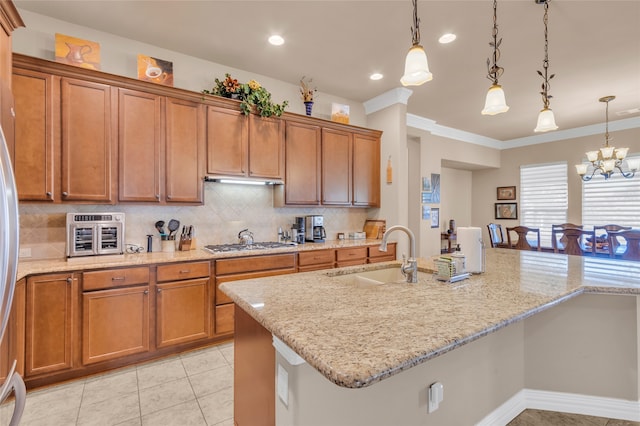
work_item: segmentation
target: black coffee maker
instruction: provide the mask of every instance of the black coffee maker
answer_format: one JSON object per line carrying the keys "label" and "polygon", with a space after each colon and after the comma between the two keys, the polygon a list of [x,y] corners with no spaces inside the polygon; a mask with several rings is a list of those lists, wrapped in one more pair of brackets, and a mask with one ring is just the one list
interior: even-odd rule
{"label": "black coffee maker", "polygon": [[305,242],[305,218],[303,217],[296,217],[295,219],[294,228],[297,231],[296,236],[295,242],[299,244],[304,244]]}

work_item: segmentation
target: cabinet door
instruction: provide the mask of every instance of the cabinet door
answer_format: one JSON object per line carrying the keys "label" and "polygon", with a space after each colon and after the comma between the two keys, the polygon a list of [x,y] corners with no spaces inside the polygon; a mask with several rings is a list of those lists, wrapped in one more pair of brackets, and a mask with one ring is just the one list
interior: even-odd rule
{"label": "cabinet door", "polygon": [[246,176],[248,167],[248,119],[242,112],[213,106],[209,106],[207,110],[207,173],[228,176]]}
{"label": "cabinet door", "polygon": [[348,132],[332,129],[322,129],[322,205],[351,205],[352,195],[352,134]]}
{"label": "cabinet door", "polygon": [[113,193],[115,154],[113,139],[112,119],[113,115],[111,93],[111,89],[108,85],[74,79],[62,78],[61,83],[62,121],[62,158],[61,162],[62,178],[62,201],[114,202]]}
{"label": "cabinet door", "polygon": [[157,347],[163,347],[210,337],[211,310],[209,278],[198,279],[158,284],[157,288]]}
{"label": "cabinet door", "polygon": [[148,285],[128,288],[123,288],[90,292],[83,293],[82,337],[82,358],[83,366],[98,362],[118,358],[129,355],[149,351],[149,296]]}
{"label": "cabinet door", "polygon": [[4,336],[0,345],[0,382],[4,381],[14,361],[17,361],[16,366],[16,371],[24,376],[25,323],[25,280],[23,279],[16,283],[10,316]]}
{"label": "cabinet door", "polygon": [[77,281],[72,274],[56,274],[31,277],[27,280],[26,299],[26,366],[25,376],[30,376],[72,368],[73,350],[74,318],[77,307]]}
{"label": "cabinet door", "polygon": [[119,187],[118,196],[120,201],[160,202],[160,180],[161,172],[160,168],[161,148],[161,114],[162,100],[160,96],[132,90],[119,89],[118,116],[119,176]]}
{"label": "cabinet door", "polygon": [[286,160],[285,193],[285,204],[296,205],[318,205],[320,201],[320,190],[321,132],[320,127],[293,122],[286,122],[285,152]]}
{"label": "cabinet door", "polygon": [[16,69],[13,74],[13,86],[16,116],[15,121],[15,137],[14,172],[20,201],[54,201],[54,188],[54,145],[52,111],[54,77],[48,74],[27,70]]}
{"label": "cabinet door", "polygon": [[249,117],[249,176],[258,178],[283,179],[284,175],[284,122],[278,118],[271,118],[261,117],[252,113]]}
{"label": "cabinet door", "polygon": [[166,202],[203,203],[205,131],[204,106],[194,102],[187,101],[170,98],[166,98],[166,186]]}
{"label": "cabinet door", "polygon": [[380,139],[357,134],[354,134],[353,145],[353,205],[357,206],[376,207],[380,207]]}

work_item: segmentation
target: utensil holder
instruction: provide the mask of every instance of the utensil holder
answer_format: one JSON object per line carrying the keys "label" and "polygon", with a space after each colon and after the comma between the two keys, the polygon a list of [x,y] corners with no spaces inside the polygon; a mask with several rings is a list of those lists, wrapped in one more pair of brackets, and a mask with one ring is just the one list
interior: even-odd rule
{"label": "utensil holder", "polygon": [[175,240],[162,240],[161,243],[161,248],[162,252],[175,252]]}

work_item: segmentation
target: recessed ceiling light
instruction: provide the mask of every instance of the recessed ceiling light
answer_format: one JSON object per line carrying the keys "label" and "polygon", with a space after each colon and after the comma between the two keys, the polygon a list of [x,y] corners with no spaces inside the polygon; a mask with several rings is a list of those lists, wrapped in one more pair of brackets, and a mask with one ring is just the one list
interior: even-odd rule
{"label": "recessed ceiling light", "polygon": [[284,38],[279,35],[273,35],[268,38],[269,43],[276,46],[280,46],[280,45],[284,44]]}
{"label": "recessed ceiling light", "polygon": [[451,33],[448,33],[443,35],[439,38],[439,42],[442,44],[445,44],[453,42],[456,38],[457,37],[456,35]]}
{"label": "recessed ceiling light", "polygon": [[370,75],[370,79],[373,80],[379,80],[383,78],[383,74],[379,73],[373,73]]}

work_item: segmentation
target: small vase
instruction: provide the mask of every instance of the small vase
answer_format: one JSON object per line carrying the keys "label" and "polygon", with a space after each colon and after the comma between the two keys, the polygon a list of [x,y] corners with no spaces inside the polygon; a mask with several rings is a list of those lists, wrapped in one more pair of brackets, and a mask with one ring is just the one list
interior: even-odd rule
{"label": "small vase", "polygon": [[313,102],[311,101],[307,101],[309,102],[304,102],[305,106],[306,115],[309,116],[311,116],[312,112]]}

